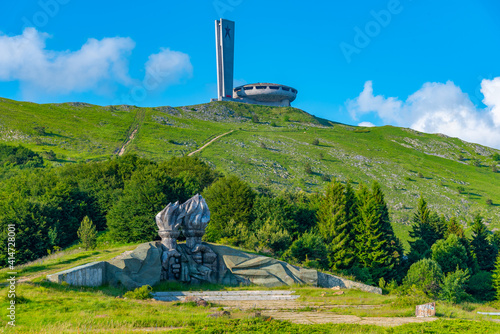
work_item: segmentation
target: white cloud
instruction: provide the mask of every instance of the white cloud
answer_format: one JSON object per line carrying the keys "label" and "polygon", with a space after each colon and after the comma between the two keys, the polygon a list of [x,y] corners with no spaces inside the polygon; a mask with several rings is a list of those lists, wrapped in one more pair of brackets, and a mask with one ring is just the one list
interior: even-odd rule
{"label": "white cloud", "polygon": [[369,122],[362,122],[357,125],[360,127],[375,127],[375,125],[373,123]]}
{"label": "white cloud", "polygon": [[371,81],[366,82],[363,92],[355,99],[346,102],[347,109],[354,119],[369,112],[374,112],[386,123],[407,127],[420,131],[430,133],[441,133],[468,141],[478,143],[500,149],[500,77],[492,80],[482,80],[481,85],[481,91],[484,96],[483,101],[487,107],[486,109],[477,108],[471,101],[467,94],[452,82],[440,83],[426,83],[416,92],[403,101],[393,97],[387,98],[380,95],[374,97]]}
{"label": "white cloud", "polygon": [[89,39],[79,50],[58,52],[45,49],[48,34],[39,32],[33,28],[26,28],[22,35],[10,37],[4,35],[0,37],[0,80],[6,81],[19,80],[25,89],[42,93],[54,93],[64,94],[91,90],[95,90],[101,86],[110,83],[129,84],[131,80],[128,75],[128,64],[127,57],[136,44],[129,38],[105,38],[101,40]]}
{"label": "white cloud", "polygon": [[[56,95],[77,92],[94,92],[98,94],[106,94],[112,92],[119,86],[132,87],[140,85],[140,80],[135,80],[130,77],[128,59],[136,44],[132,39],[120,37],[97,39],[90,38],[78,51],[54,51],[46,49],[46,41],[50,36],[33,28],[26,28],[22,35],[14,36],[0,35],[0,81],[19,81],[23,94],[33,98],[42,94],[49,94]],[[149,90],[164,88],[170,85],[179,83],[183,77],[191,77],[193,69],[187,54],[169,49],[163,49],[159,53],[151,55],[145,65],[146,75],[143,82],[144,87]],[[151,81],[156,86],[150,89],[147,84],[152,85]]]}
{"label": "white cloud", "polygon": [[159,53],[150,55],[145,65],[146,75],[144,81],[146,89],[150,90],[154,90],[178,83],[183,79],[192,77],[193,71],[193,67],[190,61],[189,55],[181,52],[163,48]]}

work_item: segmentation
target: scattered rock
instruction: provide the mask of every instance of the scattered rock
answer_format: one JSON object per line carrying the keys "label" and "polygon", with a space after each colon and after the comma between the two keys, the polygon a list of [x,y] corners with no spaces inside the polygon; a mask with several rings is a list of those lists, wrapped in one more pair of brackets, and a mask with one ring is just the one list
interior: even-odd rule
{"label": "scattered rock", "polygon": [[340,287],[339,286],[335,286],[330,289],[332,290],[340,290]]}
{"label": "scattered rock", "polygon": [[226,311],[221,311],[208,315],[210,317],[217,318],[225,316],[230,316],[230,312]]}
{"label": "scattered rock", "polygon": [[183,303],[195,302],[198,305],[196,306],[200,306],[204,307],[208,306],[208,302],[202,298],[193,296],[188,296],[184,299]]}
{"label": "scattered rock", "polygon": [[340,295],[344,294],[344,291],[338,291],[334,293],[332,294],[334,295]]}

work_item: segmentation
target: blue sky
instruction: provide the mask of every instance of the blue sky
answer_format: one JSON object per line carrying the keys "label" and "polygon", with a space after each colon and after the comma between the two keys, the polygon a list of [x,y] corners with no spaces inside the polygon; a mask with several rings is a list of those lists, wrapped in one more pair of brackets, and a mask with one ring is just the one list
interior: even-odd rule
{"label": "blue sky", "polygon": [[299,94],[293,105],[317,116],[349,124],[404,126],[427,132],[439,132],[500,149],[500,2],[493,0],[461,1],[400,0],[327,2],[238,0],[134,1],[27,0],[2,4],[0,16],[0,97],[41,103],[79,101],[103,105],[116,104],[132,104],[141,106],[186,105],[208,102],[216,93],[214,20],[221,17],[236,21],[235,84],[261,81],[281,83],[298,89]]}

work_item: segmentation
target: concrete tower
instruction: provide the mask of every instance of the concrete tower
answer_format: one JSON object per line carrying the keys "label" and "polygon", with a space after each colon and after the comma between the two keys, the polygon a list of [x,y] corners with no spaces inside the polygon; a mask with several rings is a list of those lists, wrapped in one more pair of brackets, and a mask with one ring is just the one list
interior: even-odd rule
{"label": "concrete tower", "polygon": [[225,98],[233,98],[233,82],[234,60],[234,51],[235,23],[232,21],[221,19],[215,21],[216,29],[216,42],[217,64],[218,101],[222,101]]}

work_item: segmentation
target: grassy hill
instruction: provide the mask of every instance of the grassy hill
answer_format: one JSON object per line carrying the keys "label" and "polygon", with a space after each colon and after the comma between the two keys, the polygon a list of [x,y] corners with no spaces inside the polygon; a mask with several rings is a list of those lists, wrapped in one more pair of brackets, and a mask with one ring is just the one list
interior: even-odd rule
{"label": "grassy hill", "polygon": [[442,135],[425,134],[409,129],[388,126],[372,128],[355,127],[317,118],[299,109],[269,107],[228,102],[220,102],[176,108],[170,107],[142,108],[131,106],[98,106],[81,103],[47,104],[43,105],[0,98],[0,143],[21,144],[37,152],[55,151],[56,157],[51,163],[56,164],[106,159],[121,152],[134,153],[157,161],[190,153],[222,134],[232,132],[214,141],[197,154],[218,170],[239,176],[255,186],[264,185],[275,191],[285,188],[308,191],[321,191],[331,177],[344,181],[351,180],[355,183],[379,181],[386,195],[397,234],[404,236],[418,198],[422,193],[432,209],[447,216],[458,215],[463,222],[469,221],[475,213],[481,213],[490,221],[491,227],[500,227],[500,173],[494,172],[491,167],[495,162],[491,156],[500,151]]}

